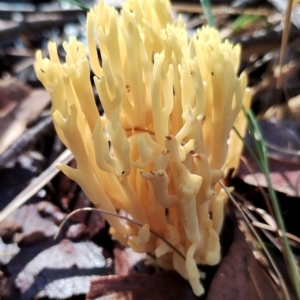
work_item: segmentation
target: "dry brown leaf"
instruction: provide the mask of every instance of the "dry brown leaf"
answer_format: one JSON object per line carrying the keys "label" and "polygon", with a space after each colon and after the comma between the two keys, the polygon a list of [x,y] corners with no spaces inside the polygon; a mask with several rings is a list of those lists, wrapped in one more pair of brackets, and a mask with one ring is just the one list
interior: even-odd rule
{"label": "dry brown leaf", "polygon": [[[25,131],[28,124],[37,118],[44,109],[50,102],[50,99],[47,93],[44,89],[35,89],[24,98],[19,101],[20,103],[9,109],[9,113],[6,113],[0,120],[0,154],[2,154],[21,134]],[[11,101],[9,99],[8,103],[10,103],[5,105],[6,107],[11,106]]]}
{"label": "dry brown leaf", "polygon": [[120,245],[116,245],[118,246],[114,248],[114,264],[115,274],[120,275],[126,275],[132,273],[148,273],[151,268],[151,266],[146,266],[145,262],[147,257],[147,253],[140,253],[134,252],[131,248],[127,247],[124,247]]}
{"label": "dry brown leaf", "polygon": [[[271,180],[273,188],[277,191],[281,192],[289,196],[294,197],[299,197],[300,193],[300,165],[293,163],[284,162],[273,159],[269,159],[270,173]],[[258,182],[261,187],[268,187],[267,182],[264,175],[261,171],[257,166],[255,162],[253,162],[251,158],[247,157],[248,164],[250,164],[253,174],[250,174],[248,169],[244,165],[240,167],[239,175],[246,183],[252,185],[257,186]]]}
{"label": "dry brown leaf", "polygon": [[8,115],[13,109],[19,103],[27,96],[31,93],[31,88],[14,78],[8,78],[10,79],[6,79],[0,80],[0,119]]}
{"label": "dry brown leaf", "polygon": [[234,299],[243,300],[275,300],[280,299],[276,291],[270,278],[255,258],[250,248],[245,239],[245,237],[235,225],[234,240],[226,256],[222,260],[217,272],[214,277],[207,295],[207,300],[230,300]]}
{"label": "dry brown leaf", "polygon": [[186,280],[181,277],[174,271],[162,271],[151,275],[145,274],[131,274],[122,276],[116,275],[102,277],[92,281],[90,290],[86,297],[86,300],[149,300],[158,299],[177,300],[181,299],[188,300],[193,300],[197,299],[193,293],[191,288]]}
{"label": "dry brown leaf", "polygon": [[[266,143],[268,152],[270,175],[273,188],[278,191],[294,197],[299,197],[300,193],[300,157],[299,153],[300,147],[300,125],[298,122],[291,120],[274,120],[265,120],[259,121],[259,125]],[[245,158],[249,167],[250,165],[251,170],[244,164],[242,163],[237,175],[242,178],[246,183],[257,186],[257,184],[267,188],[267,183],[264,175],[259,168],[246,149],[243,154]],[[253,144],[247,136],[247,141],[253,150],[255,149]]]}

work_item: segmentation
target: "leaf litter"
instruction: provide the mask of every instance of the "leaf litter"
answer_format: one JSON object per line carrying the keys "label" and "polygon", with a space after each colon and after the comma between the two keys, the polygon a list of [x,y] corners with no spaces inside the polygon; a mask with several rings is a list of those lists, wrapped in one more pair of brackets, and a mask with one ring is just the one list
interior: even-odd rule
{"label": "leaf litter", "polygon": [[[102,299],[131,299],[133,294],[137,300],[153,296],[158,285],[157,299],[194,299],[186,281],[173,272],[156,270],[155,266],[149,267],[145,265],[146,255],[135,254],[110,241],[103,221],[96,212],[85,213],[69,222],[66,230],[57,241],[53,241],[52,237],[63,217],[72,210],[87,205],[86,199],[75,189],[73,194],[63,194],[64,200],[68,199],[65,206],[61,198],[55,198],[64,188],[61,183],[63,179],[61,175],[52,181],[48,180],[45,197],[39,197],[18,209],[1,225],[0,256],[0,299],[33,299],[45,298],[67,299],[77,295],[86,295],[92,278],[93,282],[87,299],[98,296]],[[5,117],[5,128],[13,128],[14,124],[19,124],[21,129],[18,134],[22,134],[41,115],[50,100],[46,94],[33,94],[40,87],[32,76],[32,66],[24,66],[24,52],[28,57],[48,38],[63,39],[65,33],[64,24],[77,19],[72,11],[72,17],[64,18],[57,11],[57,19],[49,18],[40,7],[39,22],[31,21],[31,30],[34,34],[19,38],[17,34],[9,36],[8,43],[16,38],[15,49],[2,47],[7,59],[16,59],[9,61],[9,68],[5,62],[1,72],[8,72],[13,77],[0,98],[0,124]],[[234,230],[230,228],[222,243],[223,247],[229,249],[219,267],[212,270],[206,268],[206,275],[213,277],[205,299],[233,299],[240,295],[243,287],[247,296],[257,299],[267,299],[271,295],[276,296],[269,279],[254,259],[252,252],[235,225]],[[297,119],[289,123],[284,121],[262,121],[261,127],[269,145],[274,147],[268,147],[273,184],[276,189],[294,197],[299,203],[299,156],[289,153],[299,151],[299,138],[298,123]],[[243,44],[244,67],[252,70],[250,74],[250,84],[255,85],[268,75],[273,76],[271,69],[276,65],[276,52],[279,46],[281,35],[280,31],[272,31],[272,26],[264,29],[266,33],[255,34],[253,27],[235,32],[232,37]],[[0,171],[1,209],[28,184],[28,179],[36,177],[33,172],[20,168],[18,161],[18,154],[5,163],[11,164]],[[40,151],[46,159],[55,151],[53,147],[53,133],[49,133],[50,138],[44,136],[28,147]],[[229,27],[233,17],[251,10],[247,6],[240,11],[238,7],[218,13],[223,16],[217,19],[219,26]],[[284,81],[282,89],[274,92],[279,103],[290,88],[291,78],[297,78],[299,71],[294,68],[288,80]],[[252,174],[242,166],[239,175],[246,182],[253,185],[257,183],[250,180]],[[263,97],[258,97],[254,100],[266,107],[272,107],[273,93],[267,104]],[[189,20],[193,8],[185,4],[181,9]],[[262,179],[248,157],[247,159],[259,179],[259,184],[265,186]],[[264,16],[267,18],[278,13],[267,7]],[[271,52],[273,59],[259,62],[261,55],[269,55]],[[43,37],[39,32],[41,25],[48,30]],[[14,146],[16,137],[8,142],[6,147]],[[17,33],[23,30],[18,24],[13,30]],[[291,42],[295,33],[299,35],[299,31],[292,28]],[[40,105],[35,111],[31,111],[34,102]],[[296,43],[288,49],[288,54],[297,47]],[[111,290],[106,295],[102,294],[104,287]],[[9,172],[10,182],[4,180]],[[18,172],[27,173],[22,178]],[[176,293],[171,294],[170,285]],[[81,27],[74,23],[74,29]],[[38,103],[40,96],[44,103]],[[231,244],[232,230],[234,236]],[[111,258],[115,264],[113,269]],[[197,24],[203,22],[203,17]],[[229,229],[223,228],[224,233]],[[257,59],[253,58],[258,53]]]}

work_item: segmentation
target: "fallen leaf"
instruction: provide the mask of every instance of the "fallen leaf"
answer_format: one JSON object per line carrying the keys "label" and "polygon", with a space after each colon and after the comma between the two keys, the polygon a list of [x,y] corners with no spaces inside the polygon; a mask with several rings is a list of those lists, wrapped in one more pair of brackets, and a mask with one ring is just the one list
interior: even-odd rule
{"label": "fallen leaf", "polygon": [[32,121],[36,119],[47,105],[51,102],[48,93],[43,89],[35,89],[25,98],[17,105],[11,110],[9,114],[5,115],[5,117],[0,118],[0,154],[4,152],[26,129],[27,125]]}
{"label": "fallen leaf", "polygon": [[10,221],[17,222],[21,225],[22,232],[18,234],[17,241],[19,245],[30,245],[35,243],[48,237],[54,236],[57,232],[58,228],[51,219],[45,218],[42,217],[37,208],[38,204],[27,204],[29,205],[24,205],[19,208],[6,218],[6,222]]}
{"label": "fallen leaf", "polygon": [[91,279],[98,277],[96,276],[107,274],[111,272],[111,267],[102,254],[102,250],[91,241],[85,241],[77,243],[64,239],[59,244],[53,245],[53,240],[51,239],[33,246],[22,248],[20,252],[9,264],[8,269],[15,279],[15,285],[20,291],[22,295],[22,300],[26,300],[37,299],[45,297],[59,299],[66,299],[76,295],[86,294],[89,289]]}
{"label": "fallen leaf", "polygon": [[[300,166],[293,163],[281,162],[273,159],[269,159],[270,174],[272,185],[275,190],[286,194],[292,197],[300,197]],[[263,187],[267,187],[268,185],[264,175],[253,160],[246,153],[245,155],[247,158],[247,162],[250,166],[253,173],[250,174],[249,171],[245,165],[241,165],[238,175],[240,177],[248,184],[252,185],[257,186],[258,184]]]}
{"label": "fallen leaf", "polygon": [[[16,254],[17,255],[20,250],[20,248],[14,243],[5,243],[1,237],[0,239],[0,266],[4,266],[8,264],[13,258]],[[2,299],[1,297],[0,295],[0,299]]]}
{"label": "fallen leaf", "polygon": [[74,224],[69,226],[66,233],[66,237],[69,239],[74,240],[78,240],[88,236],[88,232],[89,232],[88,228],[82,223],[77,223],[79,224]]}
{"label": "fallen leaf", "polygon": [[59,208],[52,203],[48,201],[39,201],[39,203],[37,203],[37,209],[41,215],[44,215],[50,217],[53,222],[57,225],[60,225],[63,220],[65,219],[66,215],[66,214],[62,212]]}
{"label": "fallen leaf", "polygon": [[269,157],[280,161],[287,162],[291,162],[300,163],[300,123],[297,121],[289,119],[273,119],[269,120],[260,120],[258,123],[265,141],[267,145],[268,155]]}
{"label": "fallen leaf", "polygon": [[147,257],[147,253],[140,253],[134,252],[131,248],[127,247],[124,247],[120,245],[116,245],[118,246],[114,248],[114,264],[115,274],[120,275],[124,275],[132,273],[150,273],[150,271],[151,267],[145,265],[145,261]]}
{"label": "fallen leaf", "polygon": [[7,220],[1,223],[0,224],[0,236],[3,240],[8,241],[12,240],[13,235],[18,232],[21,232],[22,228],[22,226],[18,221],[14,220]]}
{"label": "fallen leaf", "polygon": [[8,115],[18,103],[19,103],[31,92],[31,88],[23,83],[19,81],[15,78],[8,78],[10,79],[6,79],[0,80],[0,119]]}
{"label": "fallen leaf", "polygon": [[[300,148],[300,123],[290,120],[277,120],[269,121],[263,120],[258,122],[267,146],[271,181],[274,189],[278,191],[294,197],[299,197],[300,193],[300,153],[297,154]],[[267,183],[264,175],[259,168],[246,149],[244,149],[243,155],[251,169],[251,172],[246,165],[242,163],[238,171],[238,176],[243,179],[246,183],[257,186],[258,182],[263,187],[267,187]],[[251,137],[247,136],[246,140],[252,149],[255,149]]]}
{"label": "fallen leaf", "polygon": [[240,231],[237,226],[235,226],[233,242],[228,252],[222,260],[218,269],[213,279],[208,292],[206,300],[230,300],[234,299],[243,300],[273,300],[280,299],[273,285],[272,281],[260,264],[258,263],[245,239],[245,236]]}
{"label": "fallen leaf", "polygon": [[3,273],[0,270],[0,299],[2,300],[6,300],[17,299],[17,297],[16,292],[14,288],[13,280],[10,278],[5,277]]}
{"label": "fallen leaf", "polygon": [[105,276],[92,281],[90,289],[85,300],[150,300],[156,299],[171,300],[177,300],[181,299],[188,300],[193,300],[197,299],[193,293],[191,288],[186,280],[185,280],[174,271],[161,271],[151,275],[147,274],[130,274],[121,276],[117,275]]}

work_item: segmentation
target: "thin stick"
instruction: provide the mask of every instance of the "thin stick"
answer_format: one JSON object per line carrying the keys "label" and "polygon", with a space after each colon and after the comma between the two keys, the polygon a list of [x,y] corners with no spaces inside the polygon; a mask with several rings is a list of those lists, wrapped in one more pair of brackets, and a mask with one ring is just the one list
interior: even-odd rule
{"label": "thin stick", "polygon": [[11,201],[0,213],[0,223],[4,221],[11,213],[25,203],[29,199],[34,195],[54,177],[60,170],[55,167],[59,163],[63,163],[67,164],[73,157],[72,153],[67,149],[42,173],[39,176],[32,180],[30,184]]}
{"label": "thin stick", "polygon": [[280,54],[279,69],[279,73],[277,79],[277,83],[276,87],[279,88],[282,86],[282,69],[284,62],[288,40],[289,31],[290,27],[290,21],[291,17],[293,0],[288,0],[287,2],[287,6],[285,14],[284,26],[284,30],[282,35],[281,48]]}
{"label": "thin stick", "polygon": [[[81,211],[96,211],[106,215],[113,216],[118,218],[123,219],[136,225],[140,227],[144,226],[143,225],[125,216],[122,216],[111,212],[98,208],[84,207],[86,208],[80,208],[75,210],[67,215],[67,216],[60,225],[58,231],[54,237],[55,240],[60,233],[62,229],[62,228],[68,219],[75,214]],[[171,243],[159,234],[150,229],[149,230],[150,232],[157,237],[163,241],[184,260],[186,260],[185,256]]]}

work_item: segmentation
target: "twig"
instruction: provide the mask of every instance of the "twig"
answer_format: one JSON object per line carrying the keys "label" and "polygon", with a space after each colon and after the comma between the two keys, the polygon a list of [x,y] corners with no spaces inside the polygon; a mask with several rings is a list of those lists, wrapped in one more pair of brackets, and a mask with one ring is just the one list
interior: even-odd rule
{"label": "twig", "polygon": [[282,36],[281,46],[280,55],[279,68],[279,72],[277,80],[277,88],[280,88],[282,85],[282,68],[284,63],[286,52],[288,39],[290,27],[290,23],[292,10],[293,0],[288,0],[287,2],[287,6],[285,14],[284,26],[284,30]]}
{"label": "twig", "polygon": [[19,194],[0,212],[0,223],[4,221],[7,217],[9,215],[28,200],[53,178],[59,171],[55,166],[59,163],[63,163],[67,164],[73,158],[73,154],[67,149],[42,173],[36,178],[32,180],[30,184]]}
{"label": "twig", "polygon": [[38,123],[33,127],[29,129],[13,144],[1,155],[0,156],[0,169],[4,167],[6,163],[18,155],[32,144],[36,142],[39,139],[46,134],[53,128],[53,124],[52,120],[50,116],[48,116],[44,118]]}
{"label": "twig", "polygon": [[[58,231],[54,237],[55,240],[61,231],[63,229],[62,228],[68,219],[75,214],[81,211],[96,211],[106,215],[113,216],[117,218],[123,219],[136,225],[140,227],[144,226],[143,225],[125,216],[124,216],[117,214],[98,208],[84,207],[86,208],[80,208],[75,210],[67,215],[66,217],[60,225],[58,229]],[[184,260],[186,260],[185,256],[171,243],[162,236],[151,229],[149,229],[150,232],[157,237],[163,241],[171,248]]]}

